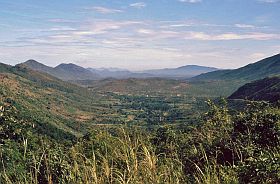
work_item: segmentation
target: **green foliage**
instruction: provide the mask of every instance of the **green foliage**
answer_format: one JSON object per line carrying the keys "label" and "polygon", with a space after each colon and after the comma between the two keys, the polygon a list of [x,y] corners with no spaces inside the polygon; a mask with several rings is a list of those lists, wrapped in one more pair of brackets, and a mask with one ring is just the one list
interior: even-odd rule
{"label": "green foliage", "polygon": [[249,103],[245,110],[236,114],[231,114],[227,106],[227,102],[223,99],[215,103],[208,101],[209,110],[202,119],[200,124],[196,125],[178,128],[171,126],[162,126],[153,131],[144,130],[140,128],[123,126],[123,128],[98,128],[91,130],[84,136],[80,138],[75,142],[64,142],[39,134],[34,123],[27,120],[20,116],[17,109],[8,103],[1,107],[0,177],[1,183],[108,183],[212,183],[276,183],[280,180],[279,127],[280,114],[278,106],[262,102]]}
{"label": "green foliage", "polygon": [[252,100],[259,101],[263,100],[271,102],[277,102],[280,98],[280,77],[278,76],[279,77],[275,77],[267,78],[263,79],[249,83],[241,87],[228,98],[230,99],[239,99]]}

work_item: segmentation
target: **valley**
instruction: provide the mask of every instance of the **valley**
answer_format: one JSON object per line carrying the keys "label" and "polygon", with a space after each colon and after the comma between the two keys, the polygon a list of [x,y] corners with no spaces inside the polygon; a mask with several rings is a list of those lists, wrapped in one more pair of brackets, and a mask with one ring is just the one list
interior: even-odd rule
{"label": "valley", "polygon": [[149,0],[94,0],[0,0],[0,184],[280,184],[280,20],[280,0],[165,0],[161,1]]}
{"label": "valley", "polygon": [[[252,170],[261,166],[244,168],[244,164],[248,162],[253,165],[257,162],[261,162],[262,157],[256,153],[250,153],[246,149],[263,149],[266,159],[271,159],[267,164],[278,162],[279,154],[277,150],[279,129],[279,78],[280,70],[271,70],[267,65],[274,69],[280,64],[279,54],[268,59],[231,71],[229,76],[211,78],[207,75],[213,76],[212,72],[186,79],[162,78],[155,77],[141,78],[116,78],[96,79],[85,69],[78,66],[68,65],[64,68],[62,76],[68,76],[60,79],[42,64],[36,62],[36,71],[25,64],[13,65],[0,64],[0,80],[1,84],[0,93],[1,118],[0,131],[2,160],[11,155],[11,161],[3,161],[6,165],[0,168],[0,178],[9,183],[8,180],[22,183],[22,176],[11,179],[14,173],[20,173],[30,181],[38,181],[43,184],[49,181],[81,183],[87,181],[99,183],[105,183],[111,180],[118,183],[117,173],[128,172],[133,181],[143,183],[174,183],[176,179],[189,184],[197,177],[206,184],[197,169],[197,163],[201,167],[212,167],[209,171],[202,169],[218,178],[218,172],[232,172],[231,179],[227,179],[228,175],[220,176],[221,180],[246,182]],[[256,81],[251,78],[252,72],[239,78],[230,76],[240,75],[240,70],[249,70],[264,66],[265,69],[254,71],[254,76],[267,77]],[[150,166],[155,168],[158,174],[152,174],[155,180],[142,176],[141,172],[152,172],[151,168],[147,170],[147,160],[158,159]],[[259,178],[254,175],[251,179],[263,182],[262,178],[271,178],[273,182],[279,179],[272,169],[267,169],[264,174],[269,176]],[[92,171],[98,178],[93,179],[94,175],[86,174],[95,162],[96,158],[98,171]],[[138,167],[141,171],[129,171],[119,163],[126,163],[126,167]],[[109,167],[112,175],[106,179],[104,167]],[[242,157],[249,159],[247,154],[251,154],[257,159],[243,161]],[[251,136],[244,130],[245,126],[254,131]],[[75,77],[79,72],[85,72],[85,78]],[[32,157],[38,164],[40,171],[31,168],[38,167],[32,162]],[[229,150],[234,155],[236,162],[233,157],[226,156]],[[248,141],[255,141],[253,147],[247,145]],[[220,155],[214,156],[212,151],[219,151]],[[67,173],[73,178],[63,178],[67,175],[59,172]],[[211,163],[205,163],[206,159],[211,159]],[[176,175],[169,175],[168,172],[175,172]],[[74,169],[69,169],[78,167],[81,173]],[[258,127],[266,128],[263,132]],[[20,165],[12,165],[19,161]],[[223,73],[228,71],[213,71]],[[39,157],[45,157],[40,162]],[[220,171],[214,171],[216,166]],[[22,144],[26,147],[22,151]],[[69,168],[65,170],[63,164]],[[268,155],[275,154],[274,158]],[[235,166],[242,170],[236,170]],[[238,176],[241,172],[244,176]]]}
{"label": "valley", "polygon": [[[1,64],[1,101],[11,101],[21,112],[24,116],[40,123],[42,131],[44,126],[49,126],[55,128],[71,136],[81,136],[89,129],[97,125],[119,125],[123,124],[149,127],[167,125],[165,124],[178,125],[199,122],[201,115],[207,111],[206,101],[210,99],[214,100],[221,97],[226,98],[243,85],[253,80],[249,77],[233,78],[228,77],[234,75],[234,70],[225,78],[219,78],[203,77],[220,71],[211,72],[207,74],[202,74],[191,79],[181,80],[169,78],[157,78],[153,77],[144,79],[139,78],[119,79],[110,78],[104,79],[93,79],[87,78],[86,80],[72,76],[82,72],[86,72],[80,76],[96,76],[88,70],[79,66],[69,65],[65,68],[60,76],[70,76],[62,79],[55,78],[57,69],[53,69],[33,60],[30,60],[24,63],[14,66]],[[270,76],[276,72],[275,68],[279,66],[279,54],[272,57],[244,67],[236,70],[236,75],[240,75],[240,71],[246,71],[255,69],[263,65],[268,70],[260,70],[261,74],[253,73],[257,75]],[[60,68],[67,65],[61,65],[56,68]],[[246,72],[250,75],[253,72]],[[70,80],[74,78],[78,80]]]}

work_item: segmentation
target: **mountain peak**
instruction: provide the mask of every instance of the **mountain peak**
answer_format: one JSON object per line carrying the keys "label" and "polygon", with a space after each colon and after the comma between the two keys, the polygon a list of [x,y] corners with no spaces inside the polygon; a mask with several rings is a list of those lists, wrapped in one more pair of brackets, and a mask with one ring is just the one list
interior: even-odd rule
{"label": "mountain peak", "polygon": [[57,66],[79,66],[73,63],[62,63]]}
{"label": "mountain peak", "polygon": [[95,73],[92,72],[87,69],[72,63],[62,63],[55,67],[54,69],[59,77],[64,79],[65,80],[90,80],[97,79],[99,76]]}
{"label": "mountain peak", "polygon": [[50,67],[45,65],[33,59],[30,59],[25,62],[17,65],[19,66],[23,66],[36,71],[42,71],[40,72],[44,71],[49,70],[52,68]]}
{"label": "mountain peak", "polygon": [[82,67],[72,63],[62,63],[60,64],[54,68],[60,69],[58,68],[66,69],[77,68],[84,69],[86,69]]}
{"label": "mountain peak", "polygon": [[28,64],[26,65],[35,64],[39,64],[43,65],[44,64],[40,63],[37,61],[33,59],[30,59],[21,64]]}

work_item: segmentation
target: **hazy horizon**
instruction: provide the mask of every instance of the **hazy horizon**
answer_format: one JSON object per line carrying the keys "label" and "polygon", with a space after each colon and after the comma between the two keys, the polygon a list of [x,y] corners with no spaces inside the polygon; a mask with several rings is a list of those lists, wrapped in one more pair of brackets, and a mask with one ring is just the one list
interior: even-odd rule
{"label": "hazy horizon", "polygon": [[110,1],[106,0],[98,0],[93,2],[89,0],[78,0],[44,1],[28,0],[24,1],[18,0],[0,0],[0,27],[0,62],[14,65],[32,59],[49,66],[55,66],[61,63],[73,63],[83,67],[102,68],[119,68],[137,71],[150,69],[173,68],[188,65],[196,65],[214,67],[224,69],[231,69],[240,67],[279,53],[280,47],[280,24],[278,20],[280,16],[280,0],[249,0],[245,2],[241,0],[227,0],[223,1],[217,0],[167,0],[157,1],[145,0],[141,1],[121,0]]}
{"label": "hazy horizon", "polygon": [[[175,69],[180,67],[189,66],[197,66],[204,67],[215,68],[217,67],[202,65],[192,64],[188,64],[175,67],[170,67],[158,68],[142,69],[130,69],[126,68],[112,67],[87,67],[80,64],[78,64],[71,62],[66,62],[58,63],[54,65],[49,65],[43,62],[39,61],[35,59],[30,59],[22,62],[18,62],[14,64],[10,64],[14,66],[18,64],[21,64],[28,61],[33,60],[46,66],[54,68],[59,65],[62,64],[74,64],[78,66],[80,66],[87,69],[87,68],[98,69],[96,70],[108,69],[112,69],[125,70],[135,72],[140,72],[150,70],[172,69]],[[220,70],[235,69],[239,69],[237,68],[216,68]],[[243,67],[249,64],[252,64],[266,58],[263,58],[259,60],[251,63],[249,63],[243,66],[239,66],[242,67]],[[2,63],[7,64],[9,63],[2,62]],[[267,56],[270,57],[272,56]]]}

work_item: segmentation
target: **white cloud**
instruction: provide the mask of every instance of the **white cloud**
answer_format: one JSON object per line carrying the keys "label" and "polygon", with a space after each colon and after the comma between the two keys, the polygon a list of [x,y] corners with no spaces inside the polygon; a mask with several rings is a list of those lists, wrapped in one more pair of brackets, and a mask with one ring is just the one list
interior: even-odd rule
{"label": "white cloud", "polygon": [[280,0],[258,0],[259,2],[268,3],[276,3],[280,2]]}
{"label": "white cloud", "polygon": [[193,40],[212,41],[217,41],[236,40],[267,40],[280,39],[280,35],[276,34],[262,33],[257,32],[251,33],[242,34],[232,33],[225,33],[219,34],[213,35],[215,34],[209,34],[202,32],[190,32],[186,33],[185,39],[189,40],[189,39]]}
{"label": "white cloud", "polygon": [[54,27],[49,29],[49,31],[55,31],[59,32],[62,31],[60,32],[65,31],[74,31],[77,29],[69,27],[59,26],[61,27]]}
{"label": "white cloud", "polygon": [[235,27],[240,28],[255,28],[255,26],[254,25],[242,24],[235,24]]}
{"label": "white cloud", "polygon": [[139,29],[137,32],[141,34],[146,34],[150,35],[155,34],[155,31],[147,29]]}
{"label": "white cloud", "polygon": [[50,19],[47,21],[54,23],[76,23],[76,21],[65,19]]}
{"label": "white cloud", "polygon": [[[267,51],[263,50],[262,40],[280,40],[280,34],[276,33],[270,33],[263,31],[257,31],[258,26],[243,24],[227,25],[223,25],[210,24],[203,22],[191,20],[177,21],[162,21],[160,22],[148,20],[144,21],[121,21],[105,19],[97,19],[87,20],[83,22],[75,22],[59,19],[50,20],[56,24],[51,25],[48,32],[40,31],[36,34],[27,34],[31,29],[22,32],[29,36],[22,38],[20,37],[10,42],[0,42],[0,52],[2,47],[9,49],[10,53],[14,50],[14,54],[10,54],[5,54],[5,48],[0,55],[3,59],[12,60],[15,54],[21,52],[17,57],[20,61],[31,58],[51,61],[62,62],[66,60],[73,62],[80,61],[83,66],[93,66],[103,67],[110,66],[134,69],[149,68],[176,67],[187,63],[204,65],[229,68],[241,65],[234,63],[235,58],[243,57],[241,61],[254,61],[262,58],[261,52],[268,56]],[[254,48],[242,48],[232,53],[228,53],[232,46],[232,40],[237,40],[247,42],[251,40],[260,40],[260,42],[254,42]],[[224,48],[211,49],[217,47],[215,41],[223,41]],[[25,53],[22,48],[31,51]],[[234,31],[236,27],[241,29],[235,32]],[[53,55],[47,55],[53,50]],[[256,49],[258,43],[260,48]],[[276,47],[270,50],[277,50]],[[222,25],[223,29],[219,29]],[[149,63],[148,61],[154,61]]]}
{"label": "white cloud", "polygon": [[106,14],[120,13],[124,11],[118,9],[114,9],[103,7],[98,7],[100,6],[96,7],[86,8],[87,9],[91,9],[99,13]]}
{"label": "white cloud", "polygon": [[142,22],[136,21],[122,21],[104,20],[96,20],[94,21],[81,26],[80,29],[81,29],[80,31],[76,31],[76,34],[80,34],[78,33],[81,32],[81,34],[88,35],[95,35],[108,33],[108,35],[112,34],[114,32],[112,31],[117,31],[124,28],[132,27],[143,24]]}
{"label": "white cloud", "polygon": [[138,3],[133,3],[128,6],[136,8],[140,9],[146,7],[146,3],[142,2],[136,2]]}
{"label": "white cloud", "polygon": [[198,3],[203,1],[201,0],[179,0],[180,2],[189,3]]}

